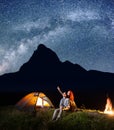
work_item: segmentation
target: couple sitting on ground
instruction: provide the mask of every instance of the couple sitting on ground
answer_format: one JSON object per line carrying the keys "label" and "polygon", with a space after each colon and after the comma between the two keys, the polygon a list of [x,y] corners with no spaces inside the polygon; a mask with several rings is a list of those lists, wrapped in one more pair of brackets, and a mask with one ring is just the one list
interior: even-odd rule
{"label": "couple sitting on ground", "polygon": [[60,89],[60,87],[57,87],[58,90],[63,97],[60,101],[59,108],[55,109],[54,114],[53,112],[52,120],[57,120],[61,117],[62,113],[63,110],[68,111],[69,110],[74,111],[76,108],[76,104],[75,104],[73,92],[70,90],[69,90],[66,95],[66,92],[62,92]]}

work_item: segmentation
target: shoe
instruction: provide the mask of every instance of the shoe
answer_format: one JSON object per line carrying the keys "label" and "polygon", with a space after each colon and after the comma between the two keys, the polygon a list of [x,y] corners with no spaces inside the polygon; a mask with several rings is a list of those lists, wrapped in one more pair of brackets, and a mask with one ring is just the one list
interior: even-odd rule
{"label": "shoe", "polygon": [[57,119],[53,118],[52,117],[52,121],[55,121]]}
{"label": "shoe", "polygon": [[60,117],[58,117],[57,116],[56,121],[60,119]]}

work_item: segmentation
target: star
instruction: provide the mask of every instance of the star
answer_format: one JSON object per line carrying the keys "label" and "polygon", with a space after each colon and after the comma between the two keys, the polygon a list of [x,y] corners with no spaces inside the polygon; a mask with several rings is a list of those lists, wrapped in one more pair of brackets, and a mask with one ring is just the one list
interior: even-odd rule
{"label": "star", "polygon": [[69,1],[63,0],[58,0],[50,1],[45,0],[41,1],[34,0],[22,1],[18,0],[12,1],[6,0],[8,1],[2,1],[0,5],[0,29],[1,27],[0,34],[0,75],[5,73],[14,72],[18,70],[24,63],[28,61],[39,44],[42,43],[51,49],[57,54],[61,61],[69,60],[72,63],[81,65],[83,67],[88,70],[96,70],[106,72],[114,73],[114,39],[114,3],[112,0],[108,1],[104,0],[100,1],[90,0],[92,1],[84,0],[79,0],[75,1],[67,0]]}

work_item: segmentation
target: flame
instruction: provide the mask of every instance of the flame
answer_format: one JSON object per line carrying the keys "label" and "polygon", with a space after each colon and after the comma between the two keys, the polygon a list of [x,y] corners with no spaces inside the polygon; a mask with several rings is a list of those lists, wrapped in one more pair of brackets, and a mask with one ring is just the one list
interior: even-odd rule
{"label": "flame", "polygon": [[114,114],[114,113],[111,109],[111,111],[104,111],[105,114],[110,114],[110,115]]}
{"label": "flame", "polygon": [[112,103],[110,98],[108,97],[106,101],[106,104],[104,112],[106,114],[110,114],[110,115],[114,114],[114,111],[112,109]]}

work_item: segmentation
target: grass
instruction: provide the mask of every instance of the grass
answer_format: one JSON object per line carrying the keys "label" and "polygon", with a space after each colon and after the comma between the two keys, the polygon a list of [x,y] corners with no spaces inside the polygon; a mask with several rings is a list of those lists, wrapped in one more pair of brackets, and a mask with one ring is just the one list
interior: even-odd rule
{"label": "grass", "polygon": [[54,109],[41,109],[39,110],[35,113],[31,113],[17,110],[14,106],[8,106],[6,107],[0,107],[0,130],[39,130],[114,130],[114,116],[108,115],[106,115],[95,110],[85,110],[87,109],[80,111],[80,110],[76,112],[63,112],[62,117],[61,119],[57,121],[53,121],[51,120]]}

